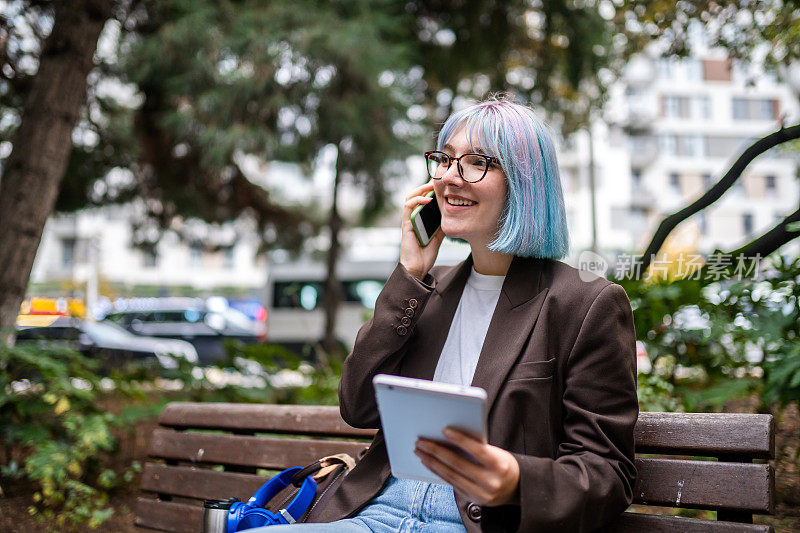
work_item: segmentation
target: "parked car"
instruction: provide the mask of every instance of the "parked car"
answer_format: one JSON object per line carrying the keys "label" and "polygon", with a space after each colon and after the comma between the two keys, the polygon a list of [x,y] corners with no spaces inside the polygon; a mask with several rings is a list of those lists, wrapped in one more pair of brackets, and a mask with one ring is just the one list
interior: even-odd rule
{"label": "parked car", "polygon": [[205,301],[193,298],[158,298],[132,302],[128,309],[119,309],[108,314],[106,318],[134,334],[160,338],[180,339],[191,343],[196,349],[200,364],[207,365],[226,356],[224,344],[226,340],[235,340],[247,343],[257,343],[264,340],[257,324],[242,313],[227,306],[222,299]]}
{"label": "parked car", "polygon": [[195,365],[199,360],[195,349],[190,343],[179,340],[138,336],[111,322],[93,322],[77,318],[58,316],[51,320],[39,321],[39,325],[23,321],[17,325],[17,343],[42,341],[62,343],[87,355],[102,361],[102,366],[107,369],[120,366],[129,361],[144,361],[151,360],[164,368],[174,368],[179,366],[174,357],[181,357]]}

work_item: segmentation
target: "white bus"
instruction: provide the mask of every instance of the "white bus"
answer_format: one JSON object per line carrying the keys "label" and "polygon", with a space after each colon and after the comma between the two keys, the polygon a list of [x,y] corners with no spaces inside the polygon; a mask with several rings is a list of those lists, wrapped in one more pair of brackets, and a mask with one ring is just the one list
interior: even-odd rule
{"label": "white bus", "polygon": [[[327,275],[325,263],[320,262],[296,262],[270,265],[265,298],[268,326],[268,342],[282,345],[302,355],[305,346],[316,343],[323,338],[325,322],[324,307],[324,288]],[[342,283],[344,299],[340,303],[335,336],[351,348],[359,328],[371,316],[377,297],[397,263],[396,261],[341,261],[338,268],[338,279]]]}

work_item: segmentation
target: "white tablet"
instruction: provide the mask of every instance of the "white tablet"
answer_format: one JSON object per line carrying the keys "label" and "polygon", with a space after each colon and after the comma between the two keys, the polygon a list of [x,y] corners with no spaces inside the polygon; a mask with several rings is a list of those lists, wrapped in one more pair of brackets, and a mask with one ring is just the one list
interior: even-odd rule
{"label": "white tablet", "polygon": [[416,439],[420,437],[447,443],[441,431],[449,426],[461,429],[486,441],[486,413],[487,395],[483,388],[462,386],[404,377],[379,374],[373,380],[380,417],[392,473],[395,477],[419,480],[442,484],[443,480],[426,468],[414,453]]}

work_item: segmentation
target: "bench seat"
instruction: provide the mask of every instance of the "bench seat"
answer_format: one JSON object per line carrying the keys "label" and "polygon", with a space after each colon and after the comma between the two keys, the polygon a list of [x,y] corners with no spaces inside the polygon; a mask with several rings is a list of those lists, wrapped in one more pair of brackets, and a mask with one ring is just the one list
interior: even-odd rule
{"label": "bench seat", "polygon": [[[352,428],[342,420],[337,407],[323,406],[274,405],[176,402],[167,405],[150,440],[149,457],[143,471],[141,489],[145,494],[137,500],[135,524],[144,530],[196,533],[201,527],[202,499],[236,497],[246,500],[277,470],[310,463],[323,456],[343,452],[357,458],[369,443],[375,431]],[[618,532],[772,532],[772,526],[753,524],[753,515],[774,513],[774,472],[768,461],[774,454],[774,423],[771,415],[753,414],[659,413],[641,412],[635,430],[638,475],[632,507],[607,530]],[[651,513],[665,510],[694,509],[717,511],[717,521]]]}

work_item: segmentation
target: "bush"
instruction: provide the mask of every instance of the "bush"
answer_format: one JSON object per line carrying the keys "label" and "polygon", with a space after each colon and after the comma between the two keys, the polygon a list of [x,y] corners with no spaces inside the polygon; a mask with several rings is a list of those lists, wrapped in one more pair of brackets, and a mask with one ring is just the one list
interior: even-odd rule
{"label": "bush", "polygon": [[763,402],[785,404],[800,401],[800,259],[786,260],[779,256],[772,256],[762,264],[762,270],[756,279],[729,279],[714,281],[684,279],[649,283],[638,280],[620,280],[633,305],[637,338],[645,343],[653,367],[662,366],[658,377],[674,387],[670,393],[680,398],[687,409],[720,409],[726,400],[759,392]]}
{"label": "bush", "polygon": [[28,510],[38,518],[55,518],[59,525],[72,528],[78,525],[96,527],[110,517],[113,510],[107,506],[109,490],[130,482],[141,468],[135,463],[120,474],[105,466],[117,442],[111,430],[121,423],[116,416],[98,407],[99,395],[104,385],[109,386],[109,377],[102,381],[97,372],[97,363],[75,351],[55,346],[44,348],[31,345],[22,345],[11,348],[0,344],[0,444],[6,455],[0,467],[0,474],[9,477],[26,477],[38,486],[34,496],[35,505]]}

